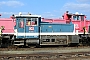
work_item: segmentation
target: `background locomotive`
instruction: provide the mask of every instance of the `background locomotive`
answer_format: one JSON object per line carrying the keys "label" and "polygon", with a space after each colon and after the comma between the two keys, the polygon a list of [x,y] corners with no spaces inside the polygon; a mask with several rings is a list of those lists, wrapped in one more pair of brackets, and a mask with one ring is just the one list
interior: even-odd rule
{"label": "background locomotive", "polygon": [[[3,33],[1,35],[1,46],[5,46],[6,47],[15,45],[13,46],[29,46],[34,45],[38,46],[45,45],[63,45],[78,44],[88,44],[90,43],[89,38],[89,26],[90,22],[88,19],[87,21],[85,15],[73,14],[69,14],[67,11],[63,16],[63,18],[62,19],[58,19],[54,20],[55,19],[42,19],[40,15],[34,15],[28,14],[30,15],[24,15],[20,13],[19,15],[15,15],[14,17],[14,14],[11,18],[7,19],[9,18],[4,19],[6,18],[0,18],[0,26],[4,26],[4,29],[1,29]],[[87,31],[86,32],[86,34],[83,34],[84,31]],[[84,29],[83,31],[83,27]]]}

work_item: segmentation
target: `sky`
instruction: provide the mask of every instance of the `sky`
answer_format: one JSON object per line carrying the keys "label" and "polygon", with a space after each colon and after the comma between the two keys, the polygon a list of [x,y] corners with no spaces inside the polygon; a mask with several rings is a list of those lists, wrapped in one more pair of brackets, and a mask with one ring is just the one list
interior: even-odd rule
{"label": "sky", "polygon": [[0,14],[2,14],[1,18],[2,17],[9,17],[13,14],[19,14],[17,13],[22,12],[22,14],[28,14],[28,12],[32,14],[35,14],[40,15],[45,18],[61,18],[65,11],[69,11],[69,13],[74,13],[79,12],[80,15],[81,13],[87,15],[87,19],[90,19],[90,0],[0,0]]}

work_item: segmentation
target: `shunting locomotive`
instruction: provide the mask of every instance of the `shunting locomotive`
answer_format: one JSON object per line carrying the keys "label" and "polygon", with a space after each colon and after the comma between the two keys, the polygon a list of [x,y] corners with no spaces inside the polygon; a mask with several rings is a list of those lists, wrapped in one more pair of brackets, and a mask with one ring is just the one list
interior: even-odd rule
{"label": "shunting locomotive", "polygon": [[[51,45],[63,45],[78,44],[78,45],[81,44],[89,44],[90,41],[88,40],[90,39],[89,36],[89,28],[90,30],[89,25],[90,21],[86,21],[85,19],[85,15],[75,14],[67,14],[67,12],[66,12],[63,17],[63,18],[58,20],[58,23],[57,20],[50,19],[52,20],[46,19],[47,20],[43,19],[42,19],[41,15],[33,15],[31,14],[25,15],[21,13],[18,14],[20,15],[13,15],[12,18],[13,16],[12,23],[13,24],[12,28],[14,32],[11,34],[7,34],[6,36],[4,32],[2,33],[2,37],[1,41],[5,40],[6,42],[5,37],[5,35],[8,39],[6,40],[10,42],[7,43],[10,43],[6,46],[14,45],[15,46],[29,46],[33,45],[37,46],[48,45],[46,46]],[[88,23],[88,26],[84,24]],[[4,26],[4,30],[1,31],[5,31],[5,27]],[[5,44],[3,43],[2,43],[1,46]],[[82,18],[81,19],[81,20],[78,19]],[[52,21],[52,22],[49,21],[53,20]],[[81,26],[82,24],[83,26],[83,27]],[[87,33],[85,32],[88,31]],[[10,37],[7,37],[8,36]]]}

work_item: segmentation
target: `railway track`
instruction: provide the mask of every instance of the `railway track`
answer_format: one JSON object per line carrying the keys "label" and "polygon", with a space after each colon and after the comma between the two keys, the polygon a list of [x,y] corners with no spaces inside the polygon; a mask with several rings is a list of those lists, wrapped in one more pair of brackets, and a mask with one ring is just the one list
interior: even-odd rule
{"label": "railway track", "polygon": [[32,48],[34,47],[30,48],[16,48],[18,49],[14,48],[10,49],[9,47],[9,49],[5,48],[0,48],[0,60],[90,60],[90,46],[88,47],[56,47],[52,48],[54,47],[42,48]]}
{"label": "railway track", "polygon": [[90,59],[90,52],[81,52],[67,53],[46,53],[42,52],[42,53],[28,54],[6,54],[0,55],[0,60],[64,60],[77,59],[75,60],[80,59],[78,60],[82,59],[80,60],[86,59]]}
{"label": "railway track", "polygon": [[52,49],[56,50],[60,49],[60,50],[73,49],[86,49],[90,48],[90,46],[85,46],[73,47],[63,47],[59,46],[61,47],[46,47],[38,48],[32,47],[28,48],[27,46],[27,48],[23,48],[13,47],[4,48],[0,48],[0,51],[22,51],[35,50],[54,50]]}

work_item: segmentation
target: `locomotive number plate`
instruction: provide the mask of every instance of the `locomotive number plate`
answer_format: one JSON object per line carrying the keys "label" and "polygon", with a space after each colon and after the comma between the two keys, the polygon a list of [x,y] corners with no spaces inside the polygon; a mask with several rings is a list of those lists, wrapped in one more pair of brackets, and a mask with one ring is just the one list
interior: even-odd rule
{"label": "locomotive number plate", "polygon": [[29,30],[34,30],[34,27],[29,27]]}

